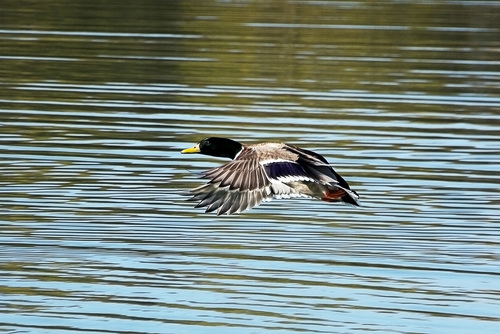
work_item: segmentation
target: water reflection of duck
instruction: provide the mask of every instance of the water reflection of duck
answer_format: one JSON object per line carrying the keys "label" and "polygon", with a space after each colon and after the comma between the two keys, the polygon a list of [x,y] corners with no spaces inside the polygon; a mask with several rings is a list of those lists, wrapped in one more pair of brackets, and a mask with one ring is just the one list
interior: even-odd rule
{"label": "water reflection of duck", "polygon": [[213,156],[233,159],[225,165],[206,171],[203,177],[211,181],[190,191],[192,197],[188,200],[200,202],[194,207],[207,207],[206,212],[217,211],[217,215],[238,213],[258,205],[263,201],[269,201],[275,198],[310,197],[329,202],[342,202],[357,206],[359,197],[355,191],[351,190],[347,182],[338,174],[334,170],[324,157],[314,152],[283,143],[275,142],[269,142],[252,145],[244,145],[240,143],[226,138],[211,137],[204,139],[192,148],[185,149],[181,153],[198,153]]}

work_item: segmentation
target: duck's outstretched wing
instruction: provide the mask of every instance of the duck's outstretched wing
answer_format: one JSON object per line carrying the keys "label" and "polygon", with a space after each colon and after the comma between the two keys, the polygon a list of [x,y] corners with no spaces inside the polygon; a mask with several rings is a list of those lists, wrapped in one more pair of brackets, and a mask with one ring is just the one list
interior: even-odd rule
{"label": "duck's outstretched wing", "polygon": [[272,191],[270,187],[271,182],[267,178],[261,165],[256,161],[249,159],[240,160],[238,159],[219,167],[206,171],[203,177],[211,180],[207,183],[190,191],[193,196],[188,200],[199,202],[195,207],[207,207],[205,212],[211,212],[216,211],[218,215],[238,213],[258,205],[263,201],[272,200]]}
{"label": "duck's outstretched wing", "polygon": [[280,158],[268,158],[262,161],[262,152],[251,147],[246,147],[235,160],[231,161],[224,165],[205,172],[203,178],[211,179],[208,183],[189,191],[192,196],[189,200],[199,202],[195,207],[206,207],[206,212],[216,211],[218,215],[238,213],[258,205],[265,201],[269,201],[276,198],[309,197],[309,195],[301,193],[286,183],[296,181],[313,181],[299,164],[293,161]]}

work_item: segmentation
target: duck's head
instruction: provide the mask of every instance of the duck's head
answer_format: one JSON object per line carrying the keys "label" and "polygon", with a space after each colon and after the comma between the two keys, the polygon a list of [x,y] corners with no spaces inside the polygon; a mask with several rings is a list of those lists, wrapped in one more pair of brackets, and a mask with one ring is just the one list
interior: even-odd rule
{"label": "duck's head", "polygon": [[202,140],[194,147],[182,150],[181,153],[198,153],[211,156],[222,157],[233,159],[240,153],[244,146],[240,143],[230,139],[217,137],[210,137]]}

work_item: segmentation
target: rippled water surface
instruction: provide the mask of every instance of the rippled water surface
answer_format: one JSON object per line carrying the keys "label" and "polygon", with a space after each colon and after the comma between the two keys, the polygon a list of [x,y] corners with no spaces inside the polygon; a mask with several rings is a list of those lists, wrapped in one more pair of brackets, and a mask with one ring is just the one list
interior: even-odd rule
{"label": "rippled water surface", "polygon": [[[497,333],[500,329],[500,134],[500,1],[131,1],[31,2],[4,1],[0,29],[0,269],[0,333],[401,333]],[[240,215],[218,217],[196,209],[180,193],[200,184],[199,173],[225,160],[199,155],[181,155],[179,151],[210,135],[229,137],[242,142],[285,141],[323,154],[361,196],[361,209],[313,200],[284,200],[267,203]]]}

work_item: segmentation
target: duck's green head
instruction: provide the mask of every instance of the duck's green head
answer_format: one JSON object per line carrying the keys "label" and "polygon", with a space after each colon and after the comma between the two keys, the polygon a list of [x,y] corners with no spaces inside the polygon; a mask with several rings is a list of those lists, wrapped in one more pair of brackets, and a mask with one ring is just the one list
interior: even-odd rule
{"label": "duck's green head", "polygon": [[206,155],[221,157],[226,157],[232,159],[234,159],[242,149],[243,145],[237,142],[230,139],[217,137],[210,137],[202,140],[194,147],[182,150],[181,153],[198,153]]}

